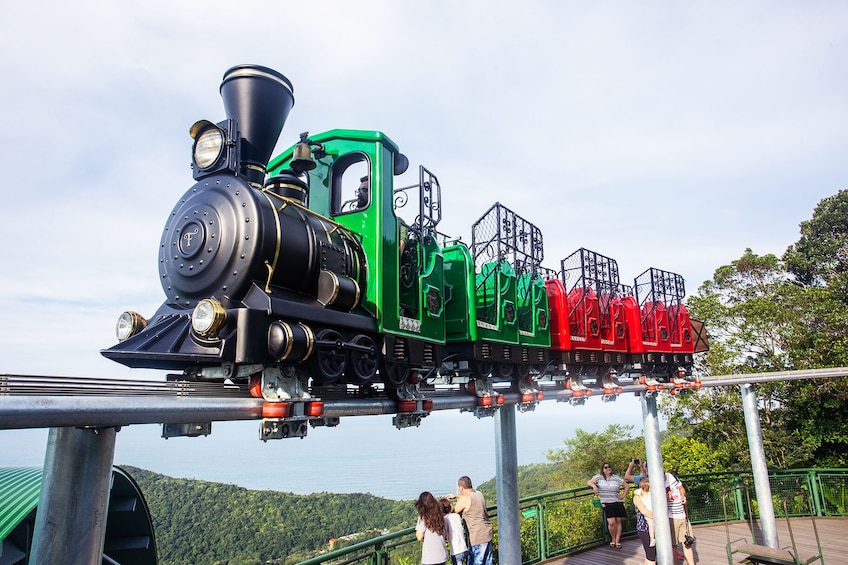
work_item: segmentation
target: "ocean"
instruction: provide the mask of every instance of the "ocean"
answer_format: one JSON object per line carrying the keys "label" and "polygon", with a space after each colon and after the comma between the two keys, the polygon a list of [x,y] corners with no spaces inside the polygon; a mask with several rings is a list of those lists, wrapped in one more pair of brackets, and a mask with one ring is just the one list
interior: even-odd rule
{"label": "ocean", "polygon": [[[476,485],[495,477],[495,419],[456,411],[437,411],[425,418],[418,428],[395,429],[389,416],[363,416],[342,418],[339,426],[310,428],[306,438],[259,441],[259,421],[213,422],[211,435],[206,437],[162,439],[159,425],[136,425],[123,427],[117,435],[114,464],[139,467],[170,476],[234,484],[256,490],[270,490],[303,494],[318,492],[365,493],[392,499],[412,500],[425,490],[441,495],[454,492],[457,478],[467,474]],[[633,437],[642,434],[642,416],[639,398],[627,393],[611,404],[592,397],[582,407],[554,401],[542,401],[533,412],[515,412],[518,464],[547,463],[547,451],[562,447],[578,428],[590,432],[601,431],[611,424],[633,425]],[[48,430],[0,430],[0,466],[43,466]]]}

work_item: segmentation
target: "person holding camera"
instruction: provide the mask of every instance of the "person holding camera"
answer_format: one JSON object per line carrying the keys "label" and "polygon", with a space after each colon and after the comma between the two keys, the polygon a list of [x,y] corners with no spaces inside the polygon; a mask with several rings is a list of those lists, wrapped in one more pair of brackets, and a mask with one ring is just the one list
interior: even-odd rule
{"label": "person holding camera", "polygon": [[682,557],[687,565],[696,565],[693,547],[694,539],[689,533],[690,528],[686,508],[686,489],[678,478],[671,473],[665,472],[665,483],[668,502],[668,514],[671,526],[672,543],[676,553],[679,543],[683,546]]}
{"label": "person holding camera", "polygon": [[624,476],[625,480],[638,485],[641,478],[648,476],[647,462],[634,457],[629,463]]}
{"label": "person holding camera", "polygon": [[593,492],[599,496],[611,538],[610,547],[621,548],[620,538],[622,533],[622,520],[626,515],[624,501],[629,491],[630,485],[618,475],[613,474],[609,462],[604,462],[601,467],[600,472],[587,481],[587,485],[592,488]]}

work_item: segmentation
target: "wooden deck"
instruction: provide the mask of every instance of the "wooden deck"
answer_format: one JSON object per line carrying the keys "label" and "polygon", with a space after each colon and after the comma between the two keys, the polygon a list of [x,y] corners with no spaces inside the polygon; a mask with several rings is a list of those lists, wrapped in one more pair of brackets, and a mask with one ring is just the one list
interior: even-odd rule
{"label": "wooden deck", "polygon": [[[607,545],[567,556],[555,558],[544,561],[544,565],[644,565],[644,552],[638,538],[631,537],[622,540],[622,549],[614,549]],[[817,518],[816,522],[823,553],[824,565],[848,565],[848,518]],[[701,565],[710,565],[729,564],[726,551],[727,537],[724,523],[696,526],[692,530],[697,542],[694,544],[696,562]],[[809,518],[792,519],[793,531],[800,555],[810,555],[818,553],[812,526]],[[785,519],[777,519],[778,540],[781,548],[791,547],[791,541]],[[750,542],[750,532],[746,522],[730,524],[731,540],[743,538]],[[734,563],[743,562],[744,555],[734,554]]]}

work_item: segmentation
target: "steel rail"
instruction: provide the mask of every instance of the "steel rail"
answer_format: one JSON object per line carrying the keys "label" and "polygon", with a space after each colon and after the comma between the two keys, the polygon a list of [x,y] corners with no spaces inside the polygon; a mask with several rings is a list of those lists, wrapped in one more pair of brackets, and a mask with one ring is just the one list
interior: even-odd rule
{"label": "steel rail", "polygon": [[834,368],[814,369],[739,374],[707,377],[701,378],[702,387],[728,386],[735,385],[797,380],[805,380],[821,378],[835,378],[848,376],[848,367],[838,367]]}
{"label": "steel rail", "polygon": [[[58,377],[2,374],[0,378],[0,430],[57,427],[86,427],[101,428],[154,423],[171,424],[262,419],[263,400],[246,396],[244,388],[211,383]],[[713,387],[770,382],[843,377],[848,376],[848,367],[731,375],[703,378],[698,383],[700,387]],[[324,418],[375,415],[392,415],[398,413],[398,403],[388,398],[348,398],[324,398]],[[585,398],[606,397],[609,401],[619,394],[632,393],[638,394],[651,388],[634,381],[617,387],[617,395],[604,395],[601,387],[591,386],[581,394],[543,381],[539,387],[545,399],[581,404]],[[468,392],[456,389],[437,389],[423,392],[433,401],[433,411],[457,409],[471,411],[478,409],[478,398]],[[521,405],[521,394],[494,388],[503,396],[503,405]],[[677,390],[673,383],[663,383],[659,389],[676,393],[689,392],[692,387]],[[532,403],[524,406],[532,410]]]}

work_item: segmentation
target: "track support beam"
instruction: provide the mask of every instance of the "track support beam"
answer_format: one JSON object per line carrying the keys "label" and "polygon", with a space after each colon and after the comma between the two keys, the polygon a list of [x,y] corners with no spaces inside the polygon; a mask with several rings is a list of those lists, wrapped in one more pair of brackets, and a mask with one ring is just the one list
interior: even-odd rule
{"label": "track support beam", "polygon": [[765,545],[771,548],[779,548],[775,516],[771,492],[761,427],[757,404],[757,398],[753,383],[747,383],[740,386],[746,430],[752,467],[752,471],[762,531]]}
{"label": "track support beam", "polygon": [[496,475],[498,522],[498,559],[500,563],[522,563],[520,532],[520,516],[519,509],[517,443],[515,405],[501,405],[496,414],[495,421],[496,449]]}
{"label": "track support beam", "polygon": [[66,565],[100,565],[102,560],[117,428],[51,428],[49,432],[42,485],[36,517],[30,563],[62,563]]}

